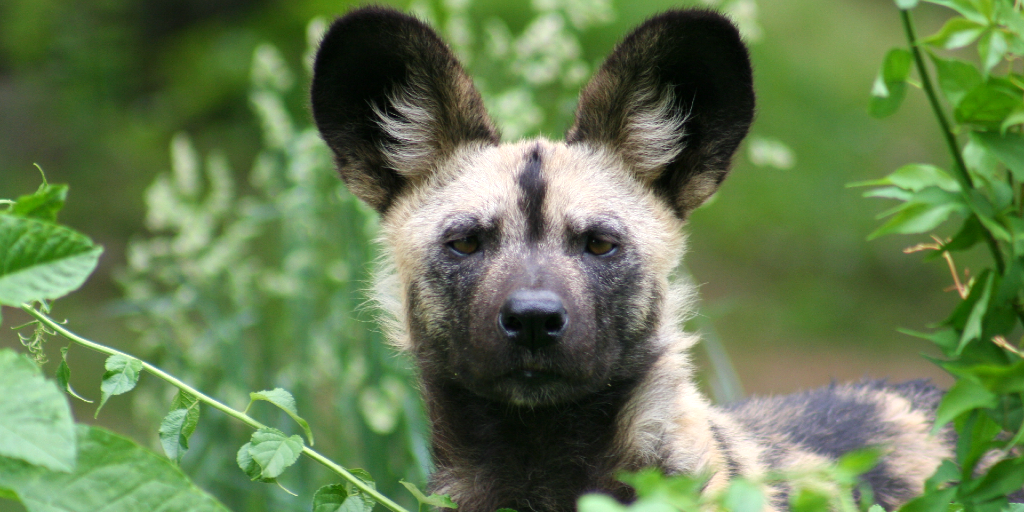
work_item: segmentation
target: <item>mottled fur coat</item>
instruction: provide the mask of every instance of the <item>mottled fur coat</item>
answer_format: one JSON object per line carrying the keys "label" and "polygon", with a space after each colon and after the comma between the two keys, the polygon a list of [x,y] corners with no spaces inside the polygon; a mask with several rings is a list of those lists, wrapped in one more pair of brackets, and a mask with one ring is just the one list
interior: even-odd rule
{"label": "mottled fur coat", "polygon": [[[732,477],[825,465],[850,450],[874,445],[883,451],[880,464],[865,476],[878,502],[890,510],[922,490],[924,481],[951,451],[949,439],[929,435],[939,392],[923,383],[890,385],[880,382],[840,385],[785,397],[753,400],[730,407],[713,407],[695,385],[687,351],[697,340],[679,328],[693,287],[669,280],[684,251],[683,225],[688,214],[718,189],[753,118],[755,100],[748,54],[734,26],[720,15],[704,10],[670,11],[651,18],[622,40],[581,93],[575,121],[562,142],[540,138],[502,144],[474,85],[448,47],[425,23],[393,10],[373,7],[356,10],[334,22],[320,45],[311,89],[315,121],[351,191],[379,212],[389,262],[379,281],[380,300],[394,313],[393,342],[416,360],[431,427],[435,467],[430,490],[451,495],[463,512],[488,512],[504,507],[525,511],[571,511],[582,492],[601,491],[628,502],[634,491],[614,478],[618,472],[654,466],[672,474],[711,474],[706,493],[722,490]],[[769,488],[770,510],[787,508],[787,488]]]}

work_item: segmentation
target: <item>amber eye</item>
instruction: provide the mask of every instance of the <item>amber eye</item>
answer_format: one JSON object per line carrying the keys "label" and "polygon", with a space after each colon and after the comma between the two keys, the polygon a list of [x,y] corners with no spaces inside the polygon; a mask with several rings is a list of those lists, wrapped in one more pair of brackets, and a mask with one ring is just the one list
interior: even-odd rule
{"label": "amber eye", "polygon": [[587,251],[595,255],[600,256],[607,255],[613,252],[617,246],[612,242],[593,237],[590,237],[586,247]]}
{"label": "amber eye", "polygon": [[468,255],[476,252],[479,248],[479,239],[475,236],[469,236],[464,238],[459,239],[449,242],[448,245],[451,249],[460,255]]}

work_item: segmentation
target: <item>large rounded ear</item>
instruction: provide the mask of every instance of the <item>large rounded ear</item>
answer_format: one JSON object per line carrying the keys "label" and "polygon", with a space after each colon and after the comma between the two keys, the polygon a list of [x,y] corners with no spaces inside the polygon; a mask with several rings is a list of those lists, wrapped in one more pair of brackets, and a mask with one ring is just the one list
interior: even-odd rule
{"label": "large rounded ear", "polygon": [[427,25],[415,18],[390,9],[371,7],[353,11],[335,21],[322,40],[315,60],[311,96],[313,114],[322,137],[334,152],[340,174],[353,193],[379,212],[384,213],[398,196],[429,174],[462,144],[498,144],[499,135],[487,115],[479,94],[448,46]]}
{"label": "large rounded ear", "polygon": [[567,134],[567,143],[599,146],[617,153],[640,179],[646,182],[673,207],[681,218],[705,201],[717,188],[729,170],[731,157],[746,134],[753,118],[755,104],[749,57],[736,28],[722,15],[704,10],[670,11],[652,18],[637,28],[620,43],[581,93],[575,122]]}

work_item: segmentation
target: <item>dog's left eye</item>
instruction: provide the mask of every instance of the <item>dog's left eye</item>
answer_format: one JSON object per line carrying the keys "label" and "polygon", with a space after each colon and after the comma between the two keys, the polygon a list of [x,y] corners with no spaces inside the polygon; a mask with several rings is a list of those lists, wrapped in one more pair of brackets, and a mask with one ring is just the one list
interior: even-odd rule
{"label": "dog's left eye", "polygon": [[470,236],[452,241],[447,244],[453,251],[460,255],[469,255],[475,252],[479,249],[479,239],[475,236]]}
{"label": "dog's left eye", "polygon": [[587,252],[599,256],[609,255],[614,252],[617,247],[617,245],[609,241],[594,237],[589,237],[586,247]]}

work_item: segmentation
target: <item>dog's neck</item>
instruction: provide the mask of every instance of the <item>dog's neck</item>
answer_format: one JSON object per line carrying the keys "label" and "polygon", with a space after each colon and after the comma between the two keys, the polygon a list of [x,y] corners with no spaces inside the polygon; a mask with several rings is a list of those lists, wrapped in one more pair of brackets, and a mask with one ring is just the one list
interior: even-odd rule
{"label": "dog's neck", "polygon": [[423,382],[424,395],[432,423],[432,442],[437,469],[432,480],[433,491],[451,495],[463,511],[491,511],[505,507],[521,511],[573,511],[577,496],[588,491],[610,492],[623,501],[631,499],[633,490],[615,480],[615,473],[622,468],[621,448],[614,434],[622,412],[637,387],[637,382],[614,382],[605,390],[566,404],[537,407],[516,406],[483,398],[450,381],[424,377]]}

